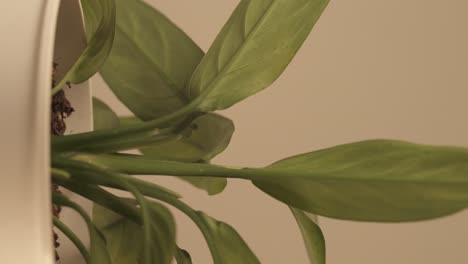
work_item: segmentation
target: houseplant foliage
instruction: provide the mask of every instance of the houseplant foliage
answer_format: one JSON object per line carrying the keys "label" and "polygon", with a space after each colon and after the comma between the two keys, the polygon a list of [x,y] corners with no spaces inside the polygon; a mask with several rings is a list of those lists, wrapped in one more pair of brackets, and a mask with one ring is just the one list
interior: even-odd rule
{"label": "houseplant foliage", "polygon": [[[54,193],[53,203],[74,209],[83,217],[88,226],[91,241],[89,250],[58,218],[53,221],[76,245],[88,263],[169,263],[174,259],[179,263],[191,263],[190,254],[176,243],[174,219],[167,207],[171,206],[182,212],[195,223],[206,240],[215,264],[261,263],[240,234],[229,225],[189,206],[181,200],[181,196],[156,184],[138,179],[132,175],[159,175],[176,176],[213,195],[222,192],[230,177],[250,181],[260,190],[290,207],[302,234],[311,263],[325,263],[325,242],[315,215],[355,221],[400,222],[430,219],[458,212],[468,206],[468,149],[423,145],[391,140],[373,140],[346,144],[286,158],[263,168],[228,167],[211,164],[210,160],[226,148],[234,131],[233,121],[212,111],[225,109],[266,88],[283,72],[309,34],[327,5],[329,0],[241,0],[206,54],[180,29],[161,13],[140,0],[82,0],[89,45],[61,83],[84,81],[99,71],[116,95],[135,116],[118,117],[103,101],[93,100],[95,131],[91,132],[52,138],[52,178],[54,183],[95,202],[92,217],[67,197]],[[133,198],[121,198],[110,192],[109,188],[127,191]],[[121,151],[138,149],[140,154],[123,154]]]}

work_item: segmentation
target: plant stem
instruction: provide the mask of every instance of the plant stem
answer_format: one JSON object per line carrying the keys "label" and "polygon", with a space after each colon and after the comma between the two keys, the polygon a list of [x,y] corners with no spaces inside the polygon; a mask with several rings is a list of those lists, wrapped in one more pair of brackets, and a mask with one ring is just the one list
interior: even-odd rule
{"label": "plant stem", "polygon": [[[117,199],[119,202],[118,204],[122,203],[118,197],[114,199],[113,195],[93,185],[100,185],[127,191],[129,190],[121,185],[107,179],[107,177],[99,177],[95,174],[88,174],[90,168],[99,169],[92,165],[81,162],[69,161],[67,169],[72,172],[72,179],[76,177],[80,180],[80,183],[73,183],[73,181],[62,177],[58,182],[60,184],[66,188],[86,197],[122,215],[127,215],[129,212],[120,213],[124,208],[121,206],[116,206],[113,201],[109,204],[110,201]],[[221,261],[220,256],[217,255],[216,246],[209,230],[206,224],[197,212],[181,201],[172,193],[156,185],[142,181],[134,178],[132,182],[141,194],[157,199],[173,206],[188,216],[198,226],[206,240],[216,264]],[[68,163],[60,159],[63,166]],[[77,169],[76,173],[73,172]],[[54,176],[56,179],[58,176]]]}
{"label": "plant stem", "polygon": [[123,127],[111,129],[105,129],[96,131],[77,134],[59,137],[52,137],[52,149],[61,151],[83,149],[89,146],[97,143],[99,144],[103,144],[119,138],[123,138],[133,134],[149,132],[155,129],[163,128],[172,122],[183,117],[193,113],[202,99],[202,97],[198,97],[198,98],[182,108],[172,113],[157,119],[150,121],[139,123],[141,124],[130,125]]}
{"label": "plant stem", "polygon": [[80,252],[84,259],[85,259],[86,263],[90,263],[90,255],[88,251],[82,242],[71,229],[70,229],[62,222],[56,217],[53,217],[53,223],[63,234],[69,238],[71,242],[75,245]]}
{"label": "plant stem", "polygon": [[[208,227],[201,217],[191,208],[171,193],[161,188],[151,188],[150,185],[143,185],[135,184],[141,193],[145,195],[169,204],[173,206],[189,217],[197,226],[206,240],[214,259],[214,263],[219,263],[222,257],[217,255],[216,246],[213,239]],[[97,179],[95,179],[94,184],[97,184],[126,191],[128,191],[121,187],[111,183]],[[98,197],[94,197],[93,198],[94,194],[83,192],[76,192],[85,196],[98,203],[103,201]],[[68,188],[67,185],[64,185],[65,188]],[[120,214],[119,210],[115,211]],[[73,189],[74,192],[77,189]]]}
{"label": "plant stem", "polygon": [[81,148],[76,150],[83,150],[87,152],[98,153],[110,153],[132,149],[134,149],[145,146],[163,140],[168,140],[179,137],[176,135],[164,135],[159,134],[155,135],[144,135],[140,136],[122,137],[117,138],[111,141],[105,141],[101,143],[94,144],[85,148]]}
{"label": "plant stem", "polygon": [[260,169],[248,168],[240,168],[240,169],[200,163],[187,163],[168,161],[156,160],[137,155],[118,154],[110,155],[77,154],[73,158],[77,160],[83,161],[102,167],[108,167],[126,174],[147,175],[159,175],[182,176],[203,176],[225,178],[252,179],[261,174]]}
{"label": "plant stem", "polygon": [[64,76],[58,84],[53,87],[51,94],[51,96],[53,96],[60,91],[63,87],[64,86],[67,84],[67,79],[65,78],[69,76]]}
{"label": "plant stem", "polygon": [[56,175],[53,175],[53,182],[98,204],[108,209],[128,218],[132,221],[138,224],[142,224],[140,213],[138,209],[124,202],[117,196],[103,189],[93,185],[89,184],[85,184],[65,178],[62,178]]}
{"label": "plant stem", "polygon": [[70,173],[64,170],[59,169],[55,168],[51,168],[51,175],[54,176],[62,177],[68,179],[71,177]]}

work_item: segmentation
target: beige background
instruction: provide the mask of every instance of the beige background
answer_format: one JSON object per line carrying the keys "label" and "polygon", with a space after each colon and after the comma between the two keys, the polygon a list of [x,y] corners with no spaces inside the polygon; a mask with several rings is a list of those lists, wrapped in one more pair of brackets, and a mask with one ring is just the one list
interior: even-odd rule
{"label": "beige background", "polygon": [[[393,138],[425,143],[468,146],[468,33],[468,1],[462,0],[392,0],[343,0],[332,2],[301,51],[285,73],[271,88],[222,113],[235,120],[237,129],[230,148],[215,161],[222,164],[261,166],[286,156],[347,142],[372,138]],[[321,219],[327,242],[328,263],[385,264],[397,263],[412,264],[468,263],[468,211],[451,217],[425,223],[392,225],[386,224],[358,223]],[[253,188],[248,182],[231,181],[225,193],[215,197],[210,197],[175,179],[156,179],[181,192],[192,206],[230,223],[242,234],[265,264],[307,263],[306,256],[297,227],[286,207]],[[183,0],[161,1],[149,1],[164,12],[193,37],[200,46],[206,50],[238,1],[230,0]],[[175,214],[179,217],[179,243],[191,252],[196,264],[211,263],[207,248],[195,226],[179,214]],[[96,93],[117,107],[117,102],[106,89],[102,81],[98,79]],[[125,113],[125,109],[119,108],[119,113]]]}

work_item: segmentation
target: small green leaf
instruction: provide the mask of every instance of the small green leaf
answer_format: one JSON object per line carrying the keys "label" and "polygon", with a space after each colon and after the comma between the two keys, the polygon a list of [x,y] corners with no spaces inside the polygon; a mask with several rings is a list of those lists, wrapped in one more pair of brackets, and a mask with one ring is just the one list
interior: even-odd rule
{"label": "small green leaf", "polygon": [[230,141],[234,131],[234,125],[232,121],[220,115],[208,113],[195,118],[189,126],[180,133],[178,138],[173,138],[167,141],[160,141],[140,149],[145,156],[161,160],[168,160],[186,162],[191,162],[208,161],[226,149]]}
{"label": "small green leaf", "polygon": [[140,0],[116,0],[117,8],[117,27],[114,45],[110,55],[101,72],[102,76],[119,99],[138,117],[143,120],[148,120],[157,118],[173,112],[187,104],[189,100],[186,96],[185,88],[193,72],[199,63],[204,53],[184,32],[158,11]]}
{"label": "small green leaf", "polygon": [[223,178],[203,177],[188,177],[180,176],[178,178],[189,183],[195,187],[204,190],[210,195],[215,195],[221,193],[226,188],[227,184],[227,179]]}
{"label": "small green leaf", "polygon": [[116,8],[114,0],[81,0],[86,29],[86,33],[88,38],[88,45],[81,55],[78,61],[73,67],[74,71],[71,72],[69,81],[73,83],[79,83],[87,80],[96,73],[97,73],[106,60],[111,50],[114,39],[116,19]]}
{"label": "small green leaf", "polygon": [[204,213],[199,211],[197,214],[204,225],[208,229],[209,237],[211,244],[214,248],[211,248],[215,264],[259,264],[260,262],[236,230],[226,223],[218,221],[212,218]]}
{"label": "small green leaf", "polygon": [[106,248],[106,242],[102,236],[95,228],[90,226],[90,241],[91,239],[90,246],[90,256],[91,254],[90,264],[113,264],[111,261]]}
{"label": "small green leaf", "polygon": [[317,222],[317,218],[316,216],[291,207],[290,208],[297,222],[304,240],[304,243],[306,248],[310,263],[313,264],[325,264],[326,262],[325,240],[322,232]]}
{"label": "small green leaf", "polygon": [[143,249],[143,235],[141,226],[133,222],[127,218],[119,215],[107,209],[96,204],[94,204],[93,211],[93,220],[96,226],[106,238],[107,244],[107,248],[113,264],[131,264],[138,263],[139,257],[142,253]]}
{"label": "small green leaf", "polygon": [[192,264],[192,260],[190,254],[185,250],[177,247],[175,256],[177,264]]}
{"label": "small green leaf", "polygon": [[170,264],[172,260],[175,253],[176,247],[176,232],[175,221],[170,211],[166,207],[159,204],[160,203],[152,202],[150,204],[150,208],[152,212],[151,218],[153,225],[155,241],[154,239],[153,243],[153,247],[159,249],[154,251],[161,256],[154,258],[158,261],[156,263],[166,264]]}
{"label": "small green leaf", "polygon": [[102,101],[99,99],[95,97],[93,97],[93,112],[94,130],[106,129],[119,127],[120,123],[118,116],[114,113],[112,109]]}
{"label": "small green leaf", "polygon": [[[94,222],[98,228],[104,235],[107,242],[107,247],[111,257],[113,264],[133,264],[142,262],[143,247],[143,242],[144,238],[142,226],[138,225],[127,218],[119,215],[105,208],[95,204],[93,210],[93,218]],[[151,217],[151,222],[153,229],[152,239],[151,243],[153,258],[157,263],[168,264],[171,262],[175,251],[175,230],[174,219],[168,209],[156,203],[150,203]],[[132,200],[131,204],[136,204]]]}
{"label": "small green leaf", "polygon": [[202,111],[208,111],[224,109],[260,91],[265,88],[278,78],[290,62],[307,37],[328,3],[328,0],[242,0],[216,39],[192,77],[190,84],[189,96],[192,100],[202,95],[203,99],[199,107]]}
{"label": "small green leaf", "polygon": [[61,89],[66,82],[77,83],[82,83],[90,78],[99,71],[107,58],[111,50],[115,32],[116,14],[116,10],[114,0],[81,0],[81,4],[84,18],[88,43],[86,47],[72,66],[59,83],[53,90],[54,94]]}
{"label": "small green leaf", "polygon": [[297,208],[316,214],[346,220],[391,222],[414,221],[434,218],[454,213],[468,207],[468,150],[463,148],[430,146],[390,140],[373,140],[338,146],[296,156],[280,161],[265,169],[261,170],[262,176],[254,177],[253,183],[262,190],[277,199]]}
{"label": "small green leaf", "polygon": [[[165,160],[187,162],[193,162],[208,161],[226,149],[231,139],[234,129],[234,125],[232,121],[220,115],[209,113],[195,118],[191,124],[180,133],[178,137],[173,137],[167,140],[161,140],[145,147],[139,149],[147,157],[160,160]],[[214,195],[223,191],[227,184],[227,180],[223,178],[197,177],[178,177],[198,188],[206,190],[210,195]]]}

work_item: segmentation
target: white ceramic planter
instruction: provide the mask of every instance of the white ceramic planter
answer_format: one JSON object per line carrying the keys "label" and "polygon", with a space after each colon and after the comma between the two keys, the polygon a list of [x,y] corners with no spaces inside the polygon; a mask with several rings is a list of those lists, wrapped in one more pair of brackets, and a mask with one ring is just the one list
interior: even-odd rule
{"label": "white ceramic planter", "polygon": [[[0,71],[1,78],[0,99],[0,120],[2,127],[0,142],[2,149],[0,159],[2,172],[0,188],[0,207],[2,211],[2,222],[0,226],[0,253],[1,263],[18,264],[29,264],[33,263],[52,264],[55,258],[52,244],[51,221],[50,185],[49,168],[50,98],[52,63],[55,59],[59,64],[59,74],[71,65],[85,45],[85,38],[79,4],[79,0],[33,0],[29,1],[0,1],[0,9],[2,13],[0,20],[0,33],[2,37]],[[92,129],[90,91],[88,82],[66,90],[67,95],[76,111],[67,122],[69,132],[74,133]],[[70,259],[79,259],[62,238],[61,253],[65,263],[80,263]],[[85,234],[81,221],[76,221],[74,216],[65,211],[62,219],[73,228],[80,227],[78,233]],[[57,20],[58,24],[55,54],[54,43]],[[60,2],[60,15],[58,16]]]}

